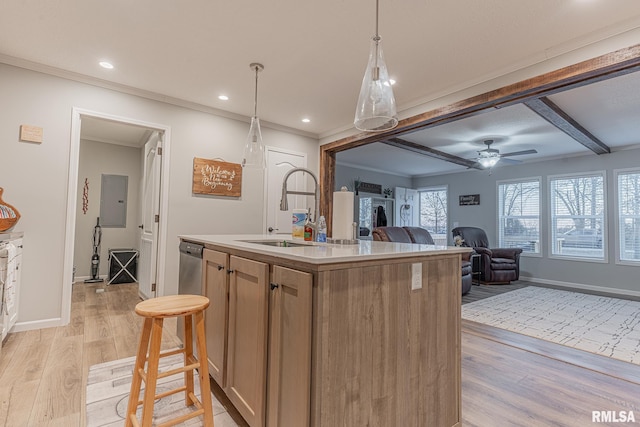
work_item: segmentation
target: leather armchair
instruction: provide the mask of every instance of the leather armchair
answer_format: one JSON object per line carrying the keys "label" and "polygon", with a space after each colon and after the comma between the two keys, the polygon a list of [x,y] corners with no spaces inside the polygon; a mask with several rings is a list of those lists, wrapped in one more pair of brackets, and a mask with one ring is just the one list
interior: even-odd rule
{"label": "leather armchair", "polygon": [[457,227],[452,230],[453,237],[460,236],[463,240],[462,246],[468,247],[472,247],[476,253],[480,255],[480,281],[484,283],[491,284],[508,283],[519,278],[519,265],[520,255],[522,252],[522,248],[489,248],[489,243],[486,233],[482,229],[475,227]]}
{"label": "leather armchair", "polygon": [[[394,242],[399,243],[434,244],[433,238],[427,230],[420,227],[395,227],[390,226],[386,227],[377,227],[372,231],[373,240],[378,241]],[[461,266],[462,292],[462,296],[468,293],[472,285],[472,268],[470,258],[473,252],[470,252],[462,255]]]}

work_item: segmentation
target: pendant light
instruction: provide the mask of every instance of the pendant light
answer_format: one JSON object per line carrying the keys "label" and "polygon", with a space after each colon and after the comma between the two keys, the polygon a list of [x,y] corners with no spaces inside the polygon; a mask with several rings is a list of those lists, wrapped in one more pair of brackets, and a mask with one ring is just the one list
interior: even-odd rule
{"label": "pendant light", "polygon": [[376,0],[376,20],[375,35],[371,42],[369,59],[363,80],[356,110],[354,124],[357,129],[363,131],[381,131],[395,128],[398,123],[395,101],[384,58],[381,43],[381,38],[378,32],[378,21],[379,1]]}
{"label": "pendant light", "polygon": [[261,133],[260,124],[257,114],[258,80],[258,73],[264,69],[264,65],[257,63],[251,63],[250,68],[255,71],[255,83],[254,106],[254,114],[252,117],[249,132],[244,149],[243,154],[242,167],[265,169],[265,151]]}

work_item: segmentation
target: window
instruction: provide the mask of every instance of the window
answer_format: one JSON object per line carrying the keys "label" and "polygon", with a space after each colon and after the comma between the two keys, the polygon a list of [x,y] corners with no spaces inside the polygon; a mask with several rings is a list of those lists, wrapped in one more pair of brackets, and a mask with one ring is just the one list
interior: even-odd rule
{"label": "window", "polygon": [[617,173],[618,214],[619,240],[619,257],[620,261],[629,261],[636,262],[640,261],[640,170],[628,172],[621,172]]}
{"label": "window", "polygon": [[434,187],[419,190],[420,211],[419,220],[419,225],[429,231],[434,240],[435,244],[442,245],[447,245],[448,224],[447,211],[447,187]]}
{"label": "window", "polygon": [[605,260],[604,244],[606,240],[604,227],[605,221],[604,173],[569,177],[556,177],[550,179],[551,217],[551,255]]}
{"label": "window", "polygon": [[517,247],[522,248],[524,252],[536,254],[540,254],[540,178],[531,180],[515,182],[498,183],[498,212],[499,216],[498,233],[499,247]]}

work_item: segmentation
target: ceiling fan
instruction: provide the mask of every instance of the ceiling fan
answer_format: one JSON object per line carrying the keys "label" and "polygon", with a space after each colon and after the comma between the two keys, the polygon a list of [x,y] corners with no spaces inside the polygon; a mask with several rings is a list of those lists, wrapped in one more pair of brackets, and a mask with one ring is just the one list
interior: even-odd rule
{"label": "ceiling fan", "polygon": [[534,154],[538,152],[534,149],[500,154],[499,150],[491,148],[491,144],[493,144],[495,140],[489,139],[484,141],[484,143],[487,147],[486,149],[478,151],[478,156],[477,161],[484,169],[489,169],[496,165],[503,158],[505,162],[515,164],[520,162],[519,160],[506,158],[508,157],[521,155]]}

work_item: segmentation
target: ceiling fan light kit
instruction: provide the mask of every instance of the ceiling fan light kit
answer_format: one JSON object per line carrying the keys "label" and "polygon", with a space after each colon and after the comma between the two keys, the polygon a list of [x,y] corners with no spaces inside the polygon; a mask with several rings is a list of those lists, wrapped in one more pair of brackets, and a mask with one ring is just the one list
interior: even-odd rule
{"label": "ceiling fan light kit", "polygon": [[242,167],[263,169],[266,167],[265,162],[265,150],[260,127],[260,122],[257,115],[258,83],[258,73],[264,69],[264,65],[257,63],[251,63],[250,68],[255,71],[254,113],[252,117],[248,136],[247,137],[243,152]]}
{"label": "ceiling fan light kit", "polygon": [[478,161],[483,168],[491,168],[497,164],[500,159],[500,158],[499,154],[493,153],[488,153],[485,155],[481,154],[481,155],[478,159]]}
{"label": "ceiling fan light kit", "polygon": [[375,34],[371,41],[369,59],[362,83],[355,114],[354,125],[358,130],[372,132],[393,129],[398,123],[395,100],[382,50],[381,39],[378,30],[378,20],[379,2],[376,0],[376,13]]}
{"label": "ceiling fan light kit", "polygon": [[491,148],[491,144],[495,142],[492,138],[487,140],[483,141],[487,148],[483,150],[478,151],[478,155],[477,162],[485,169],[494,167],[503,157],[505,162],[514,164],[521,163],[519,160],[511,159],[506,157],[538,153],[535,149],[500,154],[499,150]]}

